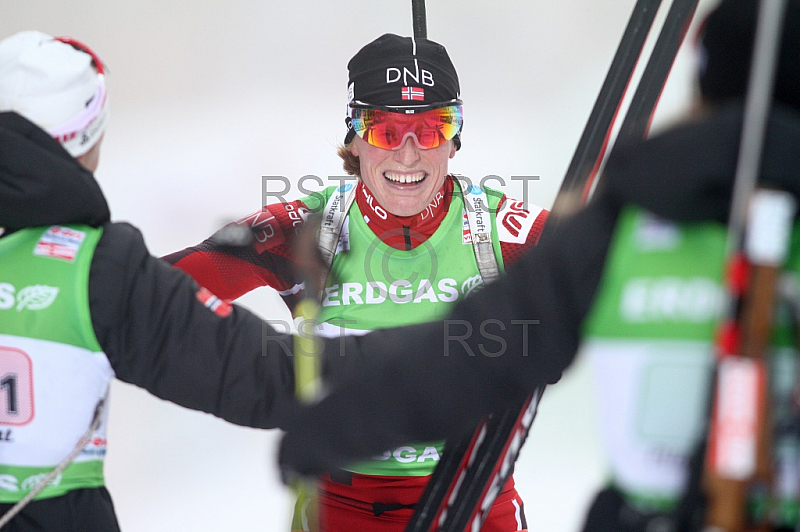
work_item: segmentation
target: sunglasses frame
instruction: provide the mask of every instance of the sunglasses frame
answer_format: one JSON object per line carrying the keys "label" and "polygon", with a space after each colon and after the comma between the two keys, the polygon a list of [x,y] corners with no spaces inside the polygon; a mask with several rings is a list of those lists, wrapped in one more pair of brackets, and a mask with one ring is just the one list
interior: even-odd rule
{"label": "sunglasses frame", "polygon": [[[352,122],[353,118],[353,110],[377,110],[406,116],[411,115],[418,115],[430,111],[447,107],[463,107],[463,102],[459,99],[454,99],[447,102],[443,102],[415,107],[386,106],[365,104],[358,102],[351,102],[348,106],[351,110],[348,117]],[[460,147],[459,136],[463,128],[463,114],[461,118],[461,123],[457,132],[452,138],[446,140],[453,140],[457,142],[457,147]],[[363,136],[358,134],[354,127],[351,126],[355,135],[363,139]],[[396,150],[400,146],[392,148],[384,148],[380,146],[375,146],[383,149]],[[422,148],[425,149],[434,149],[432,148]]]}
{"label": "sunglasses frame", "polygon": [[446,102],[442,102],[417,106],[392,106],[374,105],[358,102],[352,102],[347,105],[351,109],[379,110],[403,114],[416,114],[444,107],[453,106],[463,106],[462,100],[458,99],[453,99]]}

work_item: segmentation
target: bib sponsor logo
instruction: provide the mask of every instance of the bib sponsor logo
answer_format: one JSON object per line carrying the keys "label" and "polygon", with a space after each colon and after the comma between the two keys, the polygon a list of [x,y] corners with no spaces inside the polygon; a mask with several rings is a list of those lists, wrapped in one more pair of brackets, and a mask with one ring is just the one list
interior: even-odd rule
{"label": "bib sponsor logo", "polygon": [[722,311],[724,299],[724,293],[721,287],[710,279],[699,277],[691,278],[659,277],[657,278],[636,278],[629,280],[623,288],[620,303],[620,314],[622,319],[630,323],[663,322],[680,322],[701,323],[717,319]]}
{"label": "bib sponsor logo", "polygon": [[[418,62],[415,58],[413,71],[405,67],[388,67],[386,70],[386,83],[389,84],[400,82],[405,86],[414,85],[423,85],[433,87],[435,84],[432,73],[427,70],[419,68]],[[409,82],[410,79],[413,83]]]}
{"label": "bib sponsor logo", "polygon": [[38,256],[55,258],[73,262],[86,236],[85,232],[61,226],[52,226],[46,230],[37,243],[32,254]]}
{"label": "bib sponsor logo", "polygon": [[14,492],[19,491],[17,478],[15,476],[8,474],[0,474],[0,491],[12,491]]}
{"label": "bib sponsor logo", "polygon": [[431,446],[427,446],[422,450],[409,446],[403,446],[395,449],[386,451],[381,455],[373,457],[373,460],[380,461],[386,461],[393,460],[400,463],[421,463],[429,460],[437,462],[441,459],[437,447]]}
{"label": "bib sponsor logo", "polygon": [[634,235],[635,241],[639,249],[645,251],[666,251],[674,249],[680,244],[681,238],[681,232],[677,224],[666,220],[651,214],[646,214],[642,218],[636,228]]}
{"label": "bib sponsor logo", "polygon": [[344,221],[340,235],[337,243],[337,247],[335,253],[336,254],[346,251],[350,250],[349,220],[349,216],[347,216]]}
{"label": "bib sponsor logo", "polygon": [[462,294],[466,297],[482,288],[484,284],[483,280],[480,274],[478,274],[468,279],[462,283],[461,290]]}
{"label": "bib sponsor logo", "polygon": [[[47,476],[48,472],[32,475],[21,480],[15,476],[10,474],[0,474],[0,491],[8,491],[12,492],[27,491],[31,491]],[[60,484],[62,479],[62,474],[58,474],[48,485],[52,486],[56,486]]]}
{"label": "bib sponsor logo", "polygon": [[[44,479],[49,473],[38,473],[40,474],[33,475],[26,478],[22,481],[20,487],[22,491],[30,491],[37,487]],[[60,484],[62,477],[60,473],[47,485],[52,486],[56,486]]]}
{"label": "bib sponsor logo", "polygon": [[473,209],[473,219],[474,217],[476,231],[479,233],[487,233],[486,225],[484,221],[484,215],[486,214],[486,210],[481,197],[476,197],[472,199]]}
{"label": "bib sponsor logo", "polygon": [[469,221],[467,213],[465,209],[463,213],[462,230],[462,244],[472,244],[472,237],[469,225]]}
{"label": "bib sponsor logo", "polygon": [[366,202],[375,214],[382,219],[385,220],[388,218],[387,212],[379,205],[375,202],[373,196],[369,193],[365,187],[362,187]]}
{"label": "bib sponsor logo", "polygon": [[429,279],[421,279],[416,285],[406,280],[398,280],[389,284],[379,281],[371,281],[364,284],[356,282],[337,283],[325,289],[322,306],[370,305],[380,304],[389,301],[400,304],[427,301],[434,303],[455,301],[459,298],[458,282],[450,277],[439,280],[435,287]]}
{"label": "bib sponsor logo", "polygon": [[344,200],[343,196],[341,194],[337,194],[332,197],[330,203],[327,208],[327,212],[324,218],[323,225],[326,227],[334,227],[337,215],[341,209],[339,206],[343,204]]}
{"label": "bib sponsor logo", "polygon": [[17,303],[16,310],[20,311],[25,308],[32,310],[41,310],[50,306],[55,300],[59,292],[59,288],[45,285],[34,285],[23,288],[17,295]]}
{"label": "bib sponsor logo", "polygon": [[525,208],[525,204],[520,201],[505,201],[498,214],[499,223],[498,226],[498,234],[500,241],[505,242],[519,244],[524,244],[527,240],[529,234],[540,211],[533,213]]}
{"label": "bib sponsor logo", "polygon": [[45,285],[35,285],[24,287],[18,293],[14,286],[9,283],[0,283],[0,310],[8,310],[15,307],[17,311],[28,310],[42,310],[48,308],[55,300],[60,290],[59,288]]}

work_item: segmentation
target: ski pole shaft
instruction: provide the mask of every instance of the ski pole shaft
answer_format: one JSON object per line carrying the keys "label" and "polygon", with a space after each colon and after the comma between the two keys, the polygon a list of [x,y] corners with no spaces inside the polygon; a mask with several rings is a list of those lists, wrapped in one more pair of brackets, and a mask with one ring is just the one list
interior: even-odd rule
{"label": "ski pole shaft", "polygon": [[748,201],[755,187],[760,164],[766,128],[773,92],[777,58],[779,51],[786,0],[761,0],[760,5],[745,110],[731,209],[727,247],[729,255],[739,246],[744,230]]}
{"label": "ski pole shaft", "polygon": [[426,15],[425,0],[412,0],[412,11],[413,33],[416,38],[427,38],[427,30]]}
{"label": "ski pole shaft", "polygon": [[661,0],[638,0],[634,8],[609,69],[567,170],[557,197],[556,205],[559,199],[578,196],[579,203],[583,204],[588,199],[593,181],[601,162],[616,118],[637,63],[661,2]]}
{"label": "ski pole shaft", "polygon": [[708,499],[706,525],[728,532],[743,532],[747,530],[770,530],[768,522],[759,523],[757,528],[748,528],[748,489],[757,482],[769,488],[772,470],[771,447],[766,360],[777,279],[786,252],[795,207],[793,198],[784,193],[769,191],[755,192],[771,103],[786,0],[762,0],[759,5],[755,38],[729,222],[726,252],[729,263],[750,264],[750,275],[743,291],[731,285],[728,295],[728,329],[733,331],[733,352],[726,352],[723,345],[718,348],[719,359],[715,369],[715,383],[712,387],[713,407],[709,426],[708,451],[704,482]]}
{"label": "ski pole shaft", "polygon": [[[503,485],[511,471],[502,464],[513,464],[524,441],[544,390],[542,385],[529,397],[524,404],[496,414],[482,421],[472,435],[447,443],[440,463],[435,470],[405,532],[419,532],[433,530],[462,530],[466,525],[474,526],[484,518],[497,492],[489,488]],[[578,191],[589,190],[595,171],[599,168],[614,121],[660,4],[660,0],[639,0],[635,6],[566,175],[557,200]],[[634,108],[649,121],[670,68],[679,45],[670,41],[682,39],[686,31],[664,31],[667,36],[660,40],[665,51],[650,57],[649,63],[659,62],[658,68],[648,68],[642,78],[650,90],[637,92],[643,103]],[[693,6],[681,9],[682,21],[676,14],[669,18],[676,27],[686,28],[694,12],[695,0],[678,0],[683,3],[694,2]],[[580,197],[581,205],[588,197],[588,193]],[[654,90],[657,97],[649,97]],[[515,445],[509,445],[516,436]]]}
{"label": "ski pole shaft", "polygon": [[678,52],[688,30],[700,0],[674,0],[666,17],[643,74],[630,103],[614,144],[629,141],[637,141],[647,137],[657,105]]}
{"label": "ski pole shaft", "polygon": [[710,425],[705,485],[708,502],[706,519],[707,525],[729,532],[742,532],[752,530],[770,530],[768,519],[760,519],[756,528],[748,528],[748,497],[752,487],[768,493],[773,483],[772,436],[770,393],[767,365],[778,279],[787,252],[796,205],[794,198],[784,191],[760,190],[753,193],[750,205],[744,254],[746,262],[740,258],[736,262],[748,280],[733,285],[747,287],[740,293],[734,292],[736,314],[723,329],[726,340],[719,346],[713,391],[713,407]]}
{"label": "ski pole shaft", "polygon": [[[305,286],[303,297],[293,310],[297,329],[293,342],[293,358],[295,385],[295,392],[298,402],[308,404],[318,399],[321,391],[321,366],[322,348],[320,340],[314,332],[319,323],[320,296],[328,272],[319,256],[318,246],[319,218],[310,218],[299,232],[294,243],[294,252],[298,259],[299,272],[304,280]],[[316,482],[310,479],[296,478],[291,484],[297,500],[292,527],[313,532],[320,530],[319,502]]]}

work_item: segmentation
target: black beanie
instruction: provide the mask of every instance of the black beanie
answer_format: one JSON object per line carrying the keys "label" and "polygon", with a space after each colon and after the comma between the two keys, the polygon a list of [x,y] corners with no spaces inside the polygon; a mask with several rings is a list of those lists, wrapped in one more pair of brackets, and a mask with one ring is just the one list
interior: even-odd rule
{"label": "black beanie", "polygon": [[[428,39],[405,37],[387,33],[364,46],[348,63],[348,104],[361,104],[386,107],[409,112],[413,110],[421,111],[458,99],[460,95],[458,75],[444,46]],[[348,116],[345,121],[348,127],[345,144],[349,143],[355,135]],[[453,141],[460,147],[459,135]]]}
{"label": "black beanie", "polygon": [[[759,0],[722,0],[706,19],[700,38],[700,62],[699,83],[703,99],[712,102],[744,98],[747,91],[759,4]],[[783,31],[775,85],[775,99],[800,110],[800,0],[788,0],[783,25]]]}

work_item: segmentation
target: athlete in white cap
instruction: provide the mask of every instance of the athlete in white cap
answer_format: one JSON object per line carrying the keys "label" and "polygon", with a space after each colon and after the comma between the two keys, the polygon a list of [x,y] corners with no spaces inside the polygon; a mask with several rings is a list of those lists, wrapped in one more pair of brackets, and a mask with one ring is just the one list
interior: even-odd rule
{"label": "athlete in white cap", "polygon": [[282,425],[277,419],[293,400],[288,353],[292,346],[262,345],[262,333],[268,326],[244,310],[226,304],[178,270],[149,255],[139,231],[127,224],[110,222],[109,208],[92,173],[98,162],[98,154],[108,113],[103,64],[92,51],[75,40],[24,31],[0,41],[0,528],[5,532],[112,532],[120,530],[104,478],[108,387],[112,377],[143,387],[156,396],[246,426],[268,428]]}
{"label": "athlete in white cap", "polygon": [[78,41],[67,37],[53,37],[38,31],[24,31],[16,34],[0,42],[0,111],[14,111],[42,128],[54,138],[74,157],[93,173],[97,169],[100,146],[108,119],[108,101],[105,83],[105,65],[93,51]]}

